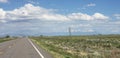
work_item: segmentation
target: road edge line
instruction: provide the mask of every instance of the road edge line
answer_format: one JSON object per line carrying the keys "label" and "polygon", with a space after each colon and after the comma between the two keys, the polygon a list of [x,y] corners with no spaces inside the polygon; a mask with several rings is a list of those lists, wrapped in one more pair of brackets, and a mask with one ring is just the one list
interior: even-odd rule
{"label": "road edge line", "polygon": [[37,52],[38,53],[40,57],[44,58],[44,57],[40,51],[38,49],[32,42],[29,38],[28,40]]}

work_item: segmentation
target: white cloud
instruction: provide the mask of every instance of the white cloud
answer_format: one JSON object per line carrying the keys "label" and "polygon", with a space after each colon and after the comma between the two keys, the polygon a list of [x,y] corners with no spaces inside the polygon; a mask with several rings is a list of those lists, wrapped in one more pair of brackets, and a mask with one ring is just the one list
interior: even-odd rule
{"label": "white cloud", "polygon": [[39,2],[31,1],[33,0],[28,0],[28,3],[35,4],[39,4]]}
{"label": "white cloud", "polygon": [[72,28],[76,28],[85,27],[91,27],[91,25],[89,24],[77,24],[69,26]]}
{"label": "white cloud", "polygon": [[83,6],[82,9],[87,9],[89,7],[93,7],[97,5],[94,3],[90,3],[88,4]]}
{"label": "white cloud", "polygon": [[90,15],[81,13],[73,13],[69,15],[68,14],[68,18],[78,20],[104,20],[110,18],[100,13],[95,13],[94,15]]}
{"label": "white cloud", "polygon": [[74,24],[70,26],[72,30],[72,32],[94,32],[93,28],[92,30],[92,25],[90,24]]}
{"label": "white cloud", "polygon": [[87,7],[96,6],[96,4],[92,3],[88,4],[87,3]]}
{"label": "white cloud", "polygon": [[90,29],[86,29],[82,30],[78,29],[72,29],[72,32],[94,32],[94,30]]}
{"label": "white cloud", "polygon": [[114,14],[114,16],[118,19],[120,19],[120,14]]}
{"label": "white cloud", "polygon": [[55,13],[55,10],[53,9],[47,9],[39,6],[35,6],[31,4],[25,4],[24,6],[10,11],[6,11],[2,9],[0,9],[0,14],[1,12],[0,16],[0,20],[1,18],[3,23],[4,22],[7,21],[5,22],[12,20],[19,20],[23,19],[21,20],[32,19],[36,19],[45,20],[58,21],[62,21],[77,20],[96,20],[100,19],[98,20],[104,19],[108,19],[109,17],[102,15],[104,14],[98,13],[93,14],[95,15],[90,15],[82,13],[74,13],[66,15],[63,15]]}
{"label": "white cloud", "polygon": [[0,0],[1,3],[5,3],[9,1],[7,0]]}
{"label": "white cloud", "polygon": [[120,21],[116,21],[118,22],[115,22],[115,24],[120,24]]}
{"label": "white cloud", "polygon": [[102,20],[106,19],[110,18],[100,13],[95,13],[92,17],[95,19],[104,19]]}
{"label": "white cloud", "polygon": [[45,14],[41,16],[44,18],[42,19],[52,20],[50,19],[54,20],[58,20],[63,21],[68,20],[70,19],[65,16],[58,14]]}
{"label": "white cloud", "polygon": [[94,19],[90,16],[86,14],[80,13],[73,13],[69,15],[68,14],[68,18],[78,20],[91,20]]}
{"label": "white cloud", "polygon": [[0,22],[4,23],[7,22],[3,19],[5,19],[6,12],[2,9],[0,9]]}
{"label": "white cloud", "polygon": [[0,20],[1,23],[6,23],[8,21],[2,20]]}
{"label": "white cloud", "polygon": [[17,9],[15,9],[12,11],[5,11],[7,12],[6,17],[8,19],[14,20],[23,19],[34,19],[47,20],[57,20],[55,21],[59,20],[62,21],[67,20],[69,19],[65,16],[58,14],[54,13],[54,10],[52,9],[47,9],[37,6],[35,6],[31,4],[26,4],[26,5]]}
{"label": "white cloud", "polygon": [[0,19],[4,19],[5,18],[6,12],[2,9],[0,9]]}

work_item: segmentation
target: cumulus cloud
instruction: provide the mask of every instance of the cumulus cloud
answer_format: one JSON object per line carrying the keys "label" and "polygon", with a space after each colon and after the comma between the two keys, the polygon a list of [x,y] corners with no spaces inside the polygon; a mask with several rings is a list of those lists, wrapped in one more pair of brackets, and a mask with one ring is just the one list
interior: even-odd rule
{"label": "cumulus cloud", "polygon": [[73,14],[69,14],[68,17],[68,18],[78,20],[92,20],[92,17],[89,15],[81,13],[71,13]]}
{"label": "cumulus cloud", "polygon": [[8,2],[8,0],[0,0],[0,3],[4,3]]}
{"label": "cumulus cloud", "polygon": [[0,9],[0,19],[4,19],[5,18],[6,12],[2,9]]}
{"label": "cumulus cloud", "polygon": [[0,19],[4,20],[2,19],[6,20],[4,19],[15,20],[20,20],[31,19],[35,19],[48,20],[57,20],[55,21],[60,20],[61,21],[68,20],[68,18],[67,17],[60,14],[58,14],[54,13],[54,9],[48,9],[37,6],[35,6],[31,4],[26,4],[26,5],[17,9],[15,9],[11,11],[5,11],[2,9],[0,9],[0,14],[1,12],[0,17]]}
{"label": "cumulus cloud", "polygon": [[3,19],[5,19],[6,12],[2,9],[0,9],[0,22],[6,23],[4,22],[7,22]]}
{"label": "cumulus cloud", "polygon": [[73,13],[66,15],[59,14],[55,13],[55,10],[53,9],[47,9],[39,6],[35,6],[31,4],[25,4],[24,6],[10,11],[6,11],[2,9],[0,9],[0,14],[1,12],[0,17],[0,22],[6,22],[12,20],[19,20],[34,19],[46,20],[57,21],[62,21],[77,20],[96,20],[101,19],[99,20],[104,19],[102,20],[106,19],[110,18],[100,13],[95,13],[94,15],[90,15],[82,13]]}
{"label": "cumulus cloud", "polygon": [[106,19],[110,18],[100,13],[95,13],[92,17],[95,19],[104,19],[102,20]]}
{"label": "cumulus cloud", "polygon": [[104,20],[110,18],[100,13],[95,13],[94,15],[90,15],[81,13],[73,13],[69,15],[68,14],[68,18],[76,20]]}
{"label": "cumulus cloud", "polygon": [[114,16],[118,19],[120,19],[120,14],[114,14]]}

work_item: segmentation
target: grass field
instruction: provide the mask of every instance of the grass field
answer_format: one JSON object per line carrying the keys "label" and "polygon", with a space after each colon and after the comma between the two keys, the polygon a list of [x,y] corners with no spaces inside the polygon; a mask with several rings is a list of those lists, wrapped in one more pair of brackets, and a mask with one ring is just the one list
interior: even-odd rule
{"label": "grass field", "polygon": [[7,41],[12,40],[12,38],[0,38],[0,43]]}
{"label": "grass field", "polygon": [[72,37],[66,36],[45,36],[35,37],[31,37],[33,41],[34,41],[40,46],[52,54],[53,54],[54,58],[120,58],[120,35],[95,35],[93,36],[70,36]]}

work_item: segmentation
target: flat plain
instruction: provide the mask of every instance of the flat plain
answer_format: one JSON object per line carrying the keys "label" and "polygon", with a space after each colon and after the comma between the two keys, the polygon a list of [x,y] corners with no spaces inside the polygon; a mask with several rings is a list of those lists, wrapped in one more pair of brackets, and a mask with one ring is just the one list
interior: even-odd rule
{"label": "flat plain", "polygon": [[91,36],[87,35],[89,36],[43,36],[35,37],[31,37],[33,41],[34,41],[40,46],[49,52],[55,57],[53,58],[120,58],[120,35],[89,35]]}

